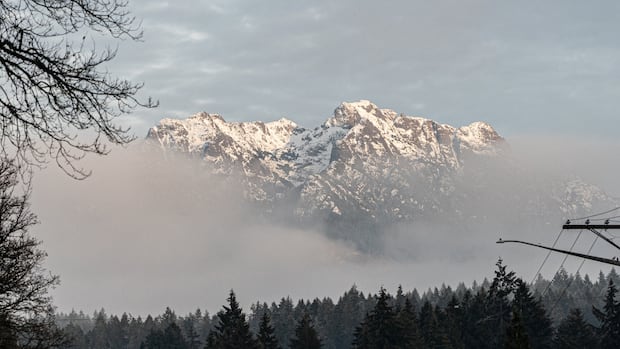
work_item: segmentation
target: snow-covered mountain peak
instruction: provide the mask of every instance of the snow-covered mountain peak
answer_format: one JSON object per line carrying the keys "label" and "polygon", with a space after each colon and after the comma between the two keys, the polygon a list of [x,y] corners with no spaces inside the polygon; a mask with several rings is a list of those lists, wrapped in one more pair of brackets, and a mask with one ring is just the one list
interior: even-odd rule
{"label": "snow-covered mountain peak", "polygon": [[499,149],[503,148],[505,145],[502,138],[492,126],[484,122],[474,122],[467,126],[460,127],[456,132],[456,135],[462,144],[471,150],[478,153],[495,153],[500,145]]}
{"label": "snow-covered mountain peak", "polygon": [[276,121],[268,122],[265,125],[269,130],[271,134],[284,132],[289,136],[291,131],[299,127],[298,126],[295,122],[285,118],[282,118]]}
{"label": "snow-covered mountain peak", "polygon": [[349,129],[362,122],[367,121],[374,122],[378,119],[394,118],[395,113],[385,109],[385,113],[374,104],[367,100],[361,100],[356,102],[343,102],[334,110],[334,116],[327,120],[324,125],[328,127],[334,126]]}
{"label": "snow-covered mountain peak", "polygon": [[389,109],[381,109],[367,99],[354,102],[343,102],[336,108],[332,117],[315,129],[302,129],[294,122],[285,118],[270,122],[227,122],[219,114],[197,113],[185,120],[165,119],[149,130],[147,138],[158,140],[161,145],[197,155],[224,164],[222,157],[247,164],[252,163],[255,169],[257,161],[251,160],[253,155],[260,154],[260,161],[266,169],[260,173],[272,172],[273,176],[285,178],[292,183],[302,184],[308,177],[326,170],[331,162],[336,160],[351,161],[353,157],[378,161],[384,157],[404,157],[411,161],[431,161],[446,164],[451,168],[458,168],[462,162],[461,156],[464,152],[488,155],[496,154],[503,139],[489,124],[478,122],[460,128],[439,124],[432,120],[419,117],[406,116]]}
{"label": "snow-covered mountain peak", "polygon": [[200,112],[184,120],[167,118],[162,120],[148,131],[147,138],[157,140],[162,146],[189,153],[197,153],[206,158],[217,150],[224,150],[227,156],[234,159],[241,157],[246,153],[254,154],[266,151],[274,151],[285,146],[289,141],[293,132],[298,126],[293,122],[284,118],[271,122],[265,123],[260,121],[250,122],[227,122],[221,115]]}
{"label": "snow-covered mountain peak", "polygon": [[[479,213],[471,210],[471,200],[479,196],[476,188],[484,188],[496,180],[495,173],[506,167],[511,175],[498,178],[519,178],[524,175],[515,175],[509,157],[504,157],[507,144],[494,128],[482,121],[459,127],[441,124],[427,118],[408,116],[389,109],[381,109],[370,101],[362,100],[355,102],[344,102],[335,109],[334,114],[318,127],[305,129],[285,118],[269,122],[227,122],[219,114],[197,113],[184,120],[164,119],[148,131],[147,139],[164,148],[187,154],[206,163],[205,170],[241,185],[246,198],[261,205],[270,213],[283,208],[296,220],[314,223],[323,222],[333,230],[330,234],[363,243],[358,233],[380,225],[438,215],[444,217],[477,217]],[[549,207],[562,203],[563,214],[592,208],[598,202],[607,202],[607,197],[595,188],[576,181],[556,186],[530,187],[520,202],[501,190],[490,190],[497,202],[516,202],[532,212],[547,212]],[[494,170],[487,171],[486,163]]]}
{"label": "snow-covered mountain peak", "polygon": [[199,112],[190,116],[189,119],[195,119],[199,120],[204,119],[217,119],[223,121],[225,121],[221,115],[217,114],[208,113],[203,111],[204,112]]}

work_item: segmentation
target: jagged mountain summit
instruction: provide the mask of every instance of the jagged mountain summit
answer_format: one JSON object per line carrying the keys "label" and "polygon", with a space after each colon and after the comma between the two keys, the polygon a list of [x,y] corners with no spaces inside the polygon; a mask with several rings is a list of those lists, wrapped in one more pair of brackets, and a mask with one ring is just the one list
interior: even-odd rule
{"label": "jagged mountain summit", "polygon": [[[163,148],[193,155],[212,163],[216,173],[226,174],[239,173],[251,179],[259,179],[266,184],[284,188],[298,187],[314,180],[323,173],[364,167],[364,172],[373,171],[377,176],[386,167],[384,163],[407,161],[420,168],[430,164],[452,170],[459,170],[468,155],[494,156],[505,147],[505,140],[488,124],[479,122],[460,128],[440,124],[425,118],[405,116],[388,109],[380,109],[371,102],[363,100],[355,103],[343,103],[335,110],[334,115],[320,126],[313,129],[300,128],[293,122],[284,118],[273,122],[227,122],[218,114],[198,113],[185,120],[165,119],[148,131],[147,139],[158,141]],[[253,198],[259,200],[273,198],[270,189],[258,186],[253,192]]]}
{"label": "jagged mountain summit", "polygon": [[[163,150],[184,153],[204,161],[210,172],[238,180],[244,184],[246,197],[265,207],[266,211],[287,210],[290,216],[309,222],[325,222],[335,235],[356,240],[352,235],[368,229],[375,232],[387,224],[439,216],[460,219],[481,216],[472,203],[482,196],[489,196],[484,204],[497,205],[497,200],[520,211],[543,215],[553,209],[565,214],[582,211],[608,199],[598,188],[579,182],[537,186],[522,181],[510,162],[508,143],[488,123],[476,122],[460,127],[441,124],[427,118],[407,116],[388,109],[381,109],[369,101],[362,100],[354,103],[342,103],[326,121],[316,128],[306,129],[286,119],[270,122],[227,122],[219,114],[199,113],[184,120],[164,119],[148,131],[147,139],[159,145]],[[519,198],[509,191],[515,184],[503,181],[515,177],[519,183]]]}

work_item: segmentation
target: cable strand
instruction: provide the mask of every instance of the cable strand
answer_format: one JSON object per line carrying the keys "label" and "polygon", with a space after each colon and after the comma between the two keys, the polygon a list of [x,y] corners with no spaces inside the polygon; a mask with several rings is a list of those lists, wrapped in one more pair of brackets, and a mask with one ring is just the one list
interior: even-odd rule
{"label": "cable strand", "polygon": [[[560,295],[556,300],[548,313],[552,313],[555,309],[566,292],[571,285],[575,278],[571,278],[568,283],[564,288]],[[589,249],[587,253],[587,254],[591,254],[590,253],[593,248],[599,237],[597,236],[596,236]],[[583,266],[587,258],[583,258],[577,270],[576,274],[578,274]]]}
{"label": "cable strand", "polygon": [[[542,263],[538,269],[536,273],[532,279],[531,283],[533,286],[535,279],[539,276],[542,269],[546,263],[552,252],[550,249],[547,254]],[[554,249],[561,236],[564,230],[565,229],[561,229],[558,234],[552,246]]]}
{"label": "cable strand", "polygon": [[[541,297],[543,297],[549,289],[551,285],[562,268],[563,268],[565,263],[569,256],[570,255],[566,254],[563,259],[557,271],[550,282],[549,283],[541,294]],[[584,229],[580,230],[576,238],[572,244],[569,250],[571,253],[573,249],[582,234],[583,230]]]}
{"label": "cable strand", "polygon": [[619,206],[604,212],[599,213],[588,216],[577,218],[570,219],[573,220],[579,220],[588,219],[594,217],[600,216],[620,209],[620,206]]}

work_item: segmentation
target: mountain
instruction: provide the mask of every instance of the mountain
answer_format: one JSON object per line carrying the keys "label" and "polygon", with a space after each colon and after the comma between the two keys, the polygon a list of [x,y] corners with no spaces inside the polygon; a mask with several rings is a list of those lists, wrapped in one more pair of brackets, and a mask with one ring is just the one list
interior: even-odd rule
{"label": "mountain", "polygon": [[475,122],[463,127],[455,127],[424,118],[403,115],[389,109],[381,109],[368,100],[349,103],[342,103],[324,123],[314,129],[305,129],[286,119],[270,122],[227,122],[219,114],[199,113],[184,120],[164,119],[148,131],[147,139],[167,152],[183,153],[203,161],[212,173],[236,180],[243,184],[246,198],[254,202],[269,214],[281,214],[307,224],[321,222],[333,236],[353,241],[359,245],[371,245],[384,227],[398,223],[439,219],[445,222],[475,221],[488,219],[482,212],[497,212],[499,206],[506,207],[502,213],[544,220],[575,215],[612,202],[600,189],[574,178],[531,181],[532,174],[519,168],[510,155],[508,143],[487,123]]}

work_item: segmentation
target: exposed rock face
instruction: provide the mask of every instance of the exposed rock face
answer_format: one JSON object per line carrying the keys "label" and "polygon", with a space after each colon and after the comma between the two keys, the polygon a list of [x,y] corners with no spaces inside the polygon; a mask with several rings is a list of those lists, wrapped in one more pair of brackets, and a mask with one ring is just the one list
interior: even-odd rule
{"label": "exposed rock face", "polygon": [[[185,153],[205,161],[214,173],[239,178],[246,188],[246,196],[271,210],[279,205],[286,205],[290,215],[302,220],[327,222],[337,236],[355,239],[353,230],[368,229],[401,221],[411,221],[441,215],[460,219],[478,215],[471,206],[480,195],[477,191],[493,185],[496,176],[517,177],[521,175],[510,163],[507,142],[489,125],[480,121],[458,128],[421,117],[405,116],[392,110],[379,108],[371,102],[363,100],[355,103],[342,103],[322,125],[313,129],[305,129],[286,119],[270,122],[227,122],[217,114],[198,113],[185,120],[164,119],[149,130],[147,138],[161,146],[164,150]],[[524,212],[546,215],[549,209],[568,215],[586,210],[610,199],[597,188],[578,181],[541,187],[525,183],[520,187],[521,199],[509,193],[513,188],[503,188],[509,183],[500,181],[495,189],[497,196],[486,201],[499,200]],[[487,167],[488,162],[502,166]]]}

